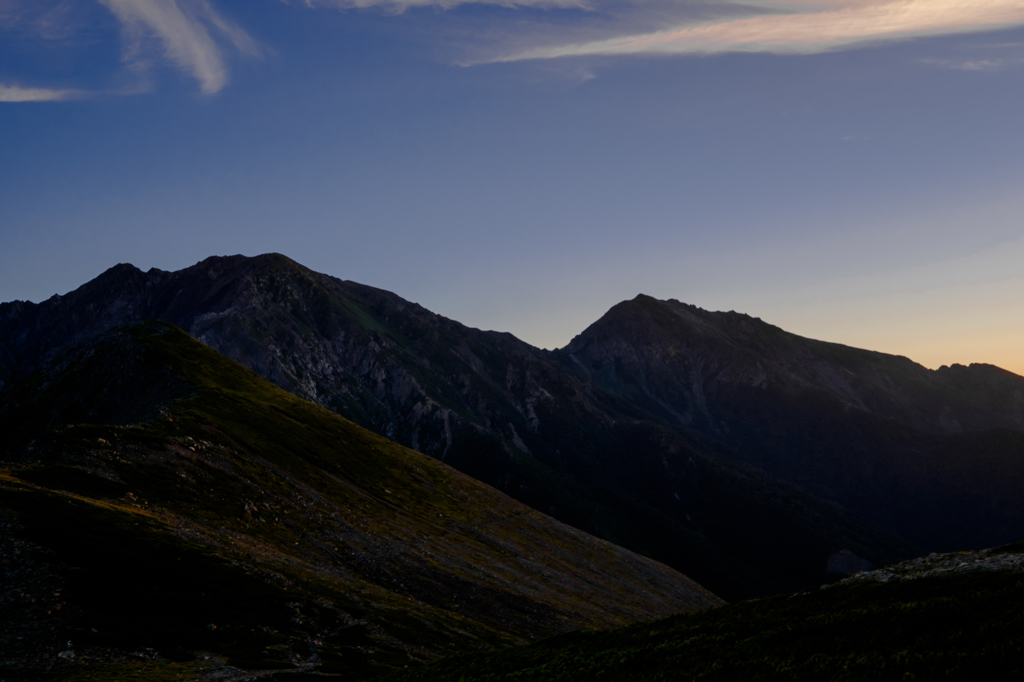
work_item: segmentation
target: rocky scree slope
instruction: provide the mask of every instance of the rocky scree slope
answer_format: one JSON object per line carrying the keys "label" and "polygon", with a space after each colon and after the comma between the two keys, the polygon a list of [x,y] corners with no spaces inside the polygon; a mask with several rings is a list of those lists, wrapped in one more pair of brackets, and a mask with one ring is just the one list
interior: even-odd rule
{"label": "rocky scree slope", "polygon": [[387,292],[317,274],[279,255],[212,258],[179,272],[141,271],[127,265],[117,266],[72,293],[38,304],[0,304],[0,381],[10,382],[67,345],[115,326],[149,318],[164,319],[287,390],[314,401],[374,431],[438,459],[568,524],[673,566],[729,599],[822,583],[830,554],[846,549],[878,566],[913,554],[911,549],[862,519],[745,464],[716,433],[685,424],[582,366],[578,354],[540,351],[510,335],[467,328]]}
{"label": "rocky scree slope", "polygon": [[0,395],[0,518],[4,592],[0,608],[0,677],[35,679],[90,674],[101,680],[147,666],[146,679],[229,678],[239,671],[314,670],[355,679],[454,653],[506,646],[580,628],[603,628],[721,604],[720,599],[674,570],[562,524],[422,454],[400,446],[274,386],[168,324],[154,322],[110,331],[71,346]]}

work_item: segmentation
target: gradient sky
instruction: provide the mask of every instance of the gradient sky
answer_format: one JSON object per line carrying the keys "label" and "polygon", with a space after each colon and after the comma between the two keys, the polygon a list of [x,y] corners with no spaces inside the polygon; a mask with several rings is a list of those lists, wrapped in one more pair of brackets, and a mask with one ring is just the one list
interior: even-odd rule
{"label": "gradient sky", "polygon": [[1024,0],[758,0],[747,3],[679,0],[472,2],[453,0],[0,0],[0,300],[41,300],[73,289],[120,261],[173,271],[215,254],[281,252],[318,271],[384,288],[474,327],[504,330],[542,347],[561,347],[613,304],[641,292],[713,309],[743,311],[802,335],[909,356],[927,366],[988,361],[1024,375]]}

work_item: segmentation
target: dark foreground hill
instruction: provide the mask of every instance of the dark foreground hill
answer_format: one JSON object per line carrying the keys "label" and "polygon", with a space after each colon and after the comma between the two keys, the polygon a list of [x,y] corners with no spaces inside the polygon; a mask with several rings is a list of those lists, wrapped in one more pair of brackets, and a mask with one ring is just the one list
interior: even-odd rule
{"label": "dark foreground hill", "polygon": [[606,632],[568,634],[528,646],[491,653],[455,657],[417,669],[383,677],[379,682],[516,682],[527,679],[548,682],[628,682],[796,680],[804,681],[919,680],[1017,680],[1024,674],[1024,546],[1018,545],[979,553],[965,552],[916,560],[811,592],[752,600],[693,615],[683,615]]}
{"label": "dark foreground hill", "polygon": [[576,342],[570,351],[544,352],[509,335],[468,328],[387,292],[315,273],[279,255],[252,257],[211,258],[179,272],[140,271],[130,265],[117,266],[72,293],[38,304],[16,302],[0,305],[0,381],[9,384],[69,344],[122,324],[155,317],[179,325],[199,340],[297,395],[313,400],[367,428],[434,457],[570,525],[675,567],[727,599],[797,589],[827,581],[830,556],[852,553],[878,566],[914,552],[880,527],[743,462],[736,445],[696,421],[688,425],[647,397],[642,381],[638,391],[624,390],[588,354]]}
{"label": "dark foreground hill", "polygon": [[147,323],[106,333],[66,348],[0,397],[0,560],[4,590],[0,610],[0,679],[195,679],[240,679],[238,671],[313,670],[354,679],[452,654],[514,645],[580,628],[605,628],[721,604],[719,599],[676,571],[559,523],[430,458],[371,433],[321,407],[284,392],[165,323]]}

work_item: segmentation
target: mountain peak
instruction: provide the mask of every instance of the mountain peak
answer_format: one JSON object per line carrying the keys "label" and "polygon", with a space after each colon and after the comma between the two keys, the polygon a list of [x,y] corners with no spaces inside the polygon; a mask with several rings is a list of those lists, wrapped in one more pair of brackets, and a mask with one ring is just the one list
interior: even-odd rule
{"label": "mountain peak", "polygon": [[571,341],[563,350],[571,354],[577,353],[585,346],[604,343],[654,345],[665,344],[676,346],[690,338],[705,337],[726,345],[748,342],[750,336],[782,333],[781,329],[744,314],[732,312],[714,312],[675,299],[661,300],[645,294],[640,294],[633,299],[620,302]]}
{"label": "mountain peak", "polygon": [[97,288],[108,286],[114,286],[121,283],[134,280],[141,276],[146,275],[141,270],[131,263],[118,263],[103,272],[93,280],[79,288],[80,290],[86,287]]}

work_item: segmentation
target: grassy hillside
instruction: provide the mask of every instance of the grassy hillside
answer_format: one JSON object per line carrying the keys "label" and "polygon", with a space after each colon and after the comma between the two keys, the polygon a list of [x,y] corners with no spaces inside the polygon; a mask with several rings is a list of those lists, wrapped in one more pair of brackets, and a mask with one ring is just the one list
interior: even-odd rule
{"label": "grassy hillside", "polygon": [[37,678],[46,672],[62,679],[112,679],[137,672],[140,680],[228,674],[232,670],[314,670],[355,679],[451,654],[524,643],[581,627],[605,628],[719,604],[717,598],[673,570],[565,526],[444,465],[365,430],[323,408],[286,393],[165,323],[149,323],[111,332],[67,351],[43,370],[0,395],[0,428],[4,434],[0,480],[1,559],[6,577],[0,615],[0,678]]}
{"label": "grassy hillside", "polygon": [[572,633],[532,645],[486,654],[456,657],[403,673],[384,676],[379,682],[508,682],[530,680],[552,682],[700,680],[704,681],[767,680],[1019,680],[1024,668],[1024,582],[1018,546],[1015,570],[956,572],[947,568],[943,575],[915,578],[911,570],[886,583],[865,580],[800,594],[747,601],[699,614],[681,615],[608,632]]}

